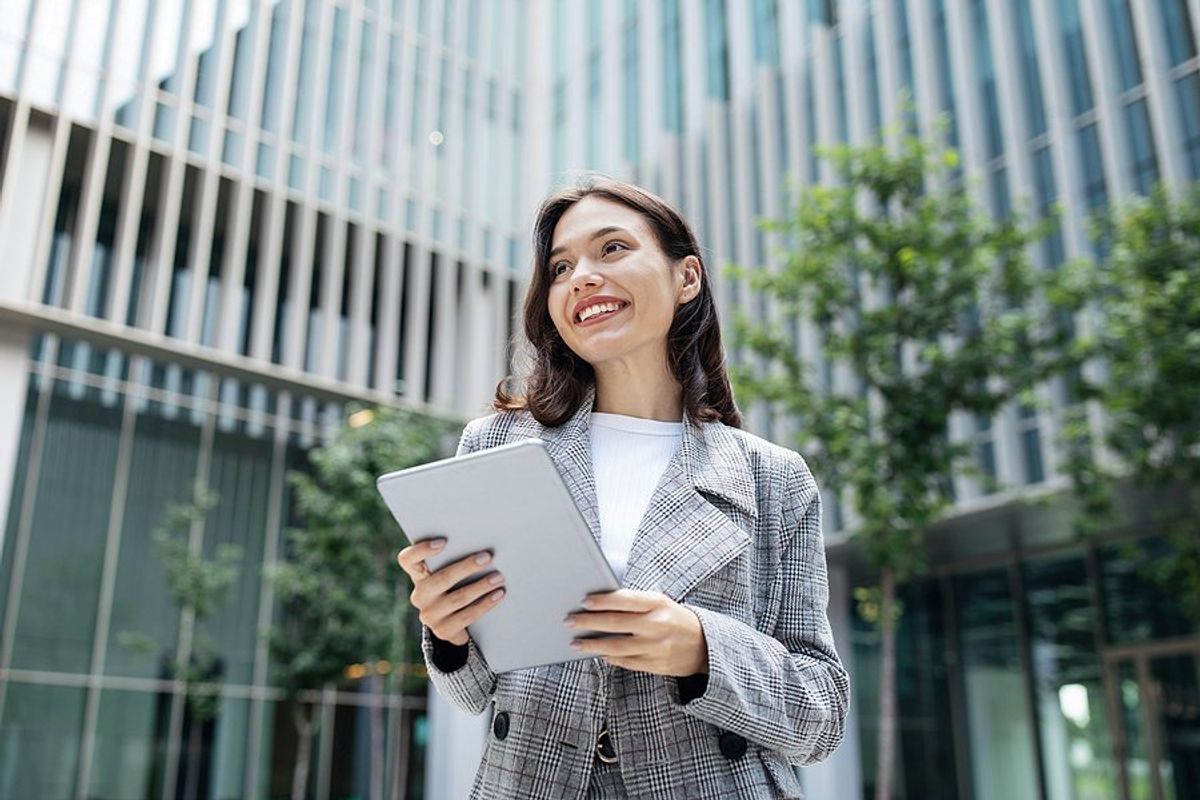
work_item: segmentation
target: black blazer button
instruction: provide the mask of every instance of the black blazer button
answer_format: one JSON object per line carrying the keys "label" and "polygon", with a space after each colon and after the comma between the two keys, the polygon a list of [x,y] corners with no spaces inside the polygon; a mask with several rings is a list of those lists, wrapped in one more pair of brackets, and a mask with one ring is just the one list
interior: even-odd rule
{"label": "black blazer button", "polygon": [[499,712],[494,716],[492,728],[495,736],[498,740],[504,740],[508,734],[509,728],[509,717],[508,712]]}
{"label": "black blazer button", "polygon": [[747,749],[747,743],[744,737],[732,732],[726,731],[719,736],[719,748],[722,754],[729,760],[735,760],[743,756]]}

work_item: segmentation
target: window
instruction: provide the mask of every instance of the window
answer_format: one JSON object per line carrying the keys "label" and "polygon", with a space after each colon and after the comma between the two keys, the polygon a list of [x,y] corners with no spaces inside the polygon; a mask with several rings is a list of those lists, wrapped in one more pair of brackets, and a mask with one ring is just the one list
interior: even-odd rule
{"label": "window", "polygon": [[1116,60],[1121,90],[1128,90],[1140,84],[1142,79],[1137,46],[1133,30],[1133,22],[1128,0],[1107,0],[1109,23],[1114,54]]}
{"label": "window", "polygon": [[778,0],[755,0],[754,5],[755,22],[754,33],[755,50],[757,61],[773,67],[779,67],[778,24]]}
{"label": "window", "polygon": [[[1099,213],[1108,203],[1108,194],[1106,180],[1098,136],[1097,126],[1094,122],[1078,131],[1078,146],[1083,193],[1089,214]],[[1101,257],[1106,253],[1099,242],[1094,244],[1096,256]]]}
{"label": "window", "polygon": [[985,129],[988,157],[993,158],[1000,156],[1003,151],[1003,144],[994,67],[988,33],[988,23],[983,0],[972,0],[971,9],[980,94],[983,99],[986,125]]}
{"label": "window", "polygon": [[1046,118],[1032,21],[1029,0],[1017,0],[1015,8],[1020,46],[1020,63],[1024,85],[1021,94],[1025,99],[1027,132],[1031,139],[1046,132]]}
{"label": "window", "polygon": [[[1044,219],[1050,218],[1057,195],[1049,144],[1038,149],[1033,155],[1035,193],[1038,215]],[[1046,236],[1042,243],[1045,267],[1059,265],[1063,259],[1063,246],[1061,234],[1056,224],[1055,229]]]}
{"label": "window", "polygon": [[624,147],[625,158],[630,162],[636,164],[639,159],[640,144],[639,139],[640,111],[640,69],[638,39],[638,21],[635,3],[627,3],[627,12],[624,35],[625,82]]}
{"label": "window", "polygon": [[1086,53],[1078,7],[1078,0],[1056,0],[1057,15],[1068,72],[1068,83],[1071,95],[1073,113],[1077,115],[1090,110],[1094,103],[1086,59]]}
{"label": "window", "polygon": [[1193,72],[1175,82],[1179,107],[1181,128],[1184,139],[1182,145],[1184,160],[1190,168],[1190,173],[1193,180],[1200,180],[1200,72]]}
{"label": "window", "polygon": [[1158,179],[1158,165],[1153,140],[1153,136],[1145,99],[1141,99],[1127,105],[1125,111],[1130,150],[1130,166],[1133,184],[1137,191],[1144,195],[1148,195],[1153,184]]}
{"label": "window", "polygon": [[728,39],[726,25],[726,0],[706,0],[706,21],[708,84],[709,95],[724,100],[729,100],[728,57]]}
{"label": "window", "polygon": [[1167,48],[1170,65],[1177,65],[1195,56],[1196,50],[1192,23],[1188,0],[1165,0],[1160,5],[1162,21],[1164,25]]}
{"label": "window", "polygon": [[663,8],[664,76],[665,122],[667,130],[679,134],[683,129],[683,90],[681,76],[681,53],[679,7],[679,0],[665,0]]}

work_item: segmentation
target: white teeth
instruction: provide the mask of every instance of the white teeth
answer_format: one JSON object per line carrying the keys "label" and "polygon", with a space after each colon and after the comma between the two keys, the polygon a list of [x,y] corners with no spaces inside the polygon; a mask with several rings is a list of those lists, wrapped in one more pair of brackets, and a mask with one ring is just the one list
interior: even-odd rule
{"label": "white teeth", "polygon": [[590,306],[579,314],[579,321],[583,322],[599,314],[617,310],[622,306],[617,302],[609,302],[607,303],[601,303]]}

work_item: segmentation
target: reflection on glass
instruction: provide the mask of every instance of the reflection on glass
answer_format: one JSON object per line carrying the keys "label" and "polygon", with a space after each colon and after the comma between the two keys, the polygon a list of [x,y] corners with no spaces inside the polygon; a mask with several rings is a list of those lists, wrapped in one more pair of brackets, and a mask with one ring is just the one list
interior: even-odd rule
{"label": "reflection on glass", "polygon": [[1190,653],[1153,659],[1149,663],[1150,680],[1155,696],[1155,707],[1160,751],[1159,770],[1165,800],[1197,800],[1200,796],[1200,653]]}
{"label": "reflection on glass", "polygon": [[1101,581],[1104,598],[1105,621],[1110,641],[1114,644],[1129,644],[1194,635],[1200,631],[1197,620],[1189,618],[1183,611],[1184,606],[1178,601],[1177,588],[1162,581],[1155,573],[1155,564],[1173,558],[1170,546],[1163,538],[1155,536],[1135,541],[1113,544],[1100,549]]}
{"label": "reflection on glass", "polygon": [[9,682],[5,688],[6,696],[3,717],[0,721],[0,798],[50,798],[71,797],[74,790],[83,713],[84,689]]}
{"label": "reflection on glass", "polygon": [[955,581],[956,606],[959,610],[960,655],[975,800],[1005,800],[1037,796],[1036,771],[1032,733],[1025,700],[1027,692],[1019,661],[1015,621],[1006,568],[980,574],[959,576]]}
{"label": "reflection on glass", "polygon": [[1146,748],[1144,728],[1142,721],[1141,700],[1140,691],[1133,662],[1120,663],[1117,670],[1117,684],[1123,727],[1125,734],[1125,757],[1128,786],[1128,795],[1131,800],[1152,800],[1152,792],[1149,771],[1149,758]]}
{"label": "reflection on glass", "polygon": [[1031,563],[1025,567],[1033,670],[1048,800],[1106,800],[1117,795],[1117,771],[1112,760],[1112,739],[1106,711],[1103,676],[1095,645],[1094,631],[1096,626],[1084,562],[1080,556],[1063,560]]}
{"label": "reflection on glass", "polygon": [[137,691],[104,690],[101,695],[89,785],[89,798],[128,798],[159,797],[161,793],[169,716],[169,696]]}

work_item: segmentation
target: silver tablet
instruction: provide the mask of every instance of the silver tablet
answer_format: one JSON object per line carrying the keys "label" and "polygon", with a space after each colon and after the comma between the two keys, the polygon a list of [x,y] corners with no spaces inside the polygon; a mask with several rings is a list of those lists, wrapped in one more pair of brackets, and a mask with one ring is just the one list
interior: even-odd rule
{"label": "silver tablet", "polygon": [[498,570],[505,575],[506,596],[496,607],[467,629],[494,673],[592,657],[569,648],[570,641],[580,633],[563,625],[564,615],[581,609],[580,603],[588,593],[616,590],[620,585],[541,440],[528,439],[383,475],[377,481],[378,489],[410,542],[437,537],[448,540],[443,552],[425,561],[432,571],[481,550],[491,551],[494,560],[470,579]]}

